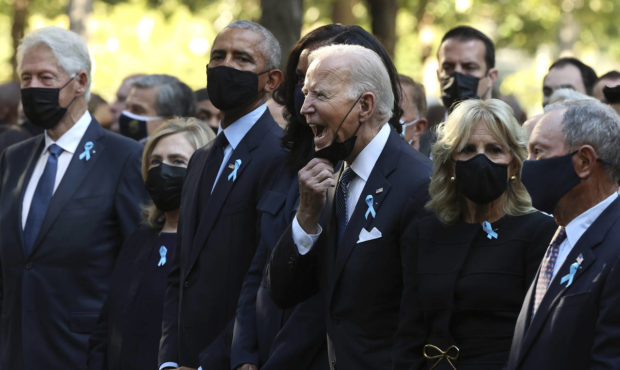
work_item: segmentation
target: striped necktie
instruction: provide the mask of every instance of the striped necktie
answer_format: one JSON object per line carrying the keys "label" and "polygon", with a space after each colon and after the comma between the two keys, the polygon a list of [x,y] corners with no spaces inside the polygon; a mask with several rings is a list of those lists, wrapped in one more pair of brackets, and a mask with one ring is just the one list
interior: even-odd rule
{"label": "striped necktie", "polygon": [[532,310],[532,317],[535,315],[541,303],[553,276],[553,272],[558,255],[559,247],[566,238],[566,232],[564,227],[560,226],[557,230],[547,250],[542,262],[537,282],[536,281],[535,297]]}

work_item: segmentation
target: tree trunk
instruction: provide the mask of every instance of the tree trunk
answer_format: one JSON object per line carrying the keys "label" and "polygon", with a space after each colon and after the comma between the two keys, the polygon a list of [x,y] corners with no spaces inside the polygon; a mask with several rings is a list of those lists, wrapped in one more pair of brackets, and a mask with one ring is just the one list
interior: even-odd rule
{"label": "tree trunk", "polygon": [[303,19],[303,0],[261,0],[261,4],[262,14],[259,23],[271,31],[278,40],[280,44],[282,52],[281,59],[281,67],[285,66],[290,50],[300,37],[301,30]]}
{"label": "tree trunk", "polygon": [[332,11],[332,19],[333,23],[339,23],[345,25],[351,25],[355,24],[355,19],[352,12],[353,5],[358,1],[352,0],[333,0]]}
{"label": "tree trunk", "polygon": [[92,12],[92,4],[93,0],[70,0],[68,7],[68,13],[70,21],[70,30],[75,32],[81,36],[84,40],[88,41],[88,35],[87,22],[89,17]]}
{"label": "tree trunk", "polygon": [[17,48],[21,39],[23,38],[27,24],[28,8],[29,0],[15,0],[13,4],[13,22],[11,32],[13,51],[13,53],[10,60],[12,68],[12,77],[14,81],[18,81],[19,77],[17,71]]}
{"label": "tree trunk", "polygon": [[367,0],[369,7],[371,18],[372,31],[375,36],[383,45],[393,58],[396,41],[396,16],[398,8],[397,0]]}

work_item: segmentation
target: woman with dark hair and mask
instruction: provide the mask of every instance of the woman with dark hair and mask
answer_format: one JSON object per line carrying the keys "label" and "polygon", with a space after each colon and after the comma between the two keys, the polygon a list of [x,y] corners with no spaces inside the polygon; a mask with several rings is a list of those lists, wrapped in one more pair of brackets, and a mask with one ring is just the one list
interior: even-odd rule
{"label": "woman with dark hair and mask", "polygon": [[[381,57],[388,70],[394,92],[399,90],[396,70],[387,52],[373,36],[358,26],[348,26],[329,24],[318,28],[308,33],[295,44],[289,56],[283,81],[273,95],[274,100],[284,107],[283,114],[288,123],[283,138],[283,146],[289,150],[287,161],[270,193],[272,203],[280,196],[287,199],[279,214],[261,222],[262,225],[271,225],[271,229],[262,233],[264,241],[258,247],[242,288],[238,305],[231,350],[231,368],[243,370],[266,369],[328,369],[324,312],[324,303],[318,295],[290,309],[280,310],[269,295],[266,266],[272,249],[276,244],[281,234],[292,221],[295,215],[299,196],[297,173],[314,155],[313,133],[300,111],[304,101],[302,90],[310,52],[322,46],[339,43],[360,45],[373,50]],[[399,94],[395,94],[395,116],[389,120],[396,130],[400,129]],[[263,217],[270,217],[267,211]],[[335,163],[343,158],[335,158]]]}
{"label": "woman with dark hair and mask", "polygon": [[532,209],[529,195],[519,178],[522,164],[527,155],[525,134],[507,104],[497,99],[481,100],[472,99],[460,103],[438,129],[438,139],[432,150],[434,167],[429,190],[431,199],[425,207],[433,213],[412,226],[406,234],[408,244],[413,246],[403,260],[404,288],[400,323],[395,346],[395,369],[502,369],[507,359],[515,324],[524,298],[556,227],[554,219]]}
{"label": "woman with dark hair and mask", "polygon": [[140,228],[126,240],[117,259],[115,268],[111,278],[109,297],[102,309],[97,328],[90,339],[88,365],[89,370],[120,369],[156,369],[158,364],[158,352],[161,333],[162,311],[167,278],[177,244],[177,230],[181,192],[189,159],[196,150],[206,144],[216,136],[209,127],[195,118],[173,118],[160,125],[145,144],[142,161],[142,175],[153,202],[143,208],[143,215],[146,225]]}

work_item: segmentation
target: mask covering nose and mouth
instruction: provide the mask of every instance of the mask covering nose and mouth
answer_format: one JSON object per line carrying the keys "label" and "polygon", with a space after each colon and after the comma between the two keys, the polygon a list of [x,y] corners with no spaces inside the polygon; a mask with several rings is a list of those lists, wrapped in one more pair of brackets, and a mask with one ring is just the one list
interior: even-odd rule
{"label": "mask covering nose and mouth", "polygon": [[361,121],[352,136],[342,142],[337,142],[337,135],[344,122],[355,106],[360,101],[362,94],[356,100],[340,123],[334,135],[332,143],[328,146],[315,152],[314,157],[328,160],[335,166],[340,161],[348,157],[353,150],[357,137],[357,133],[361,126]]}
{"label": "mask covering nose and mouth", "polygon": [[620,85],[616,85],[618,86],[612,87],[605,86],[603,89],[603,93],[606,100],[608,104],[616,104],[620,103]]}
{"label": "mask covering nose and mouth", "polygon": [[469,99],[480,99],[477,95],[478,84],[480,80],[479,78],[463,74],[455,71],[452,75],[440,78],[441,93],[441,97],[444,107],[450,112],[454,109],[455,105],[462,101]]}
{"label": "mask covering nose and mouth", "polygon": [[147,122],[162,119],[159,117],[148,117],[134,114],[128,111],[123,111],[119,119],[119,131],[121,135],[131,138],[138,141],[142,139],[147,137]]}
{"label": "mask covering nose and mouth", "polygon": [[61,107],[59,103],[59,97],[60,91],[66,87],[70,82],[74,80],[74,75],[66,84],[59,88],[46,88],[34,87],[21,89],[21,97],[24,113],[30,122],[35,125],[44,129],[51,129],[55,127],[64,116],[68,108],[77,97],[73,98],[67,107]]}
{"label": "mask covering nose and mouth", "polygon": [[223,66],[216,66],[218,67],[207,68],[207,90],[212,103],[214,106],[223,111],[245,108],[254,101],[259,93],[258,88],[258,76],[269,72],[269,70],[260,73],[256,73],[248,71],[242,71],[231,67]]}

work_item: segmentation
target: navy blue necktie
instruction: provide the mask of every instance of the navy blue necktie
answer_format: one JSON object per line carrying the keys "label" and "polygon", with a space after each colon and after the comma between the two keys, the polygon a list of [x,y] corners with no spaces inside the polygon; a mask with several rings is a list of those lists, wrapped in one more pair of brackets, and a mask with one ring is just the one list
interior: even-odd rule
{"label": "navy blue necktie", "polygon": [[48,207],[53,194],[54,185],[56,176],[58,158],[64,149],[55,144],[51,144],[48,149],[49,153],[47,163],[35,189],[24,229],[24,247],[27,256],[31,251],[40,229]]}
{"label": "navy blue necktie", "polygon": [[335,201],[337,221],[338,223],[338,241],[340,242],[344,233],[349,218],[347,214],[347,199],[349,195],[349,186],[351,181],[356,176],[355,172],[350,168],[352,167],[347,167],[342,174],[339,180],[338,187],[336,190]]}

